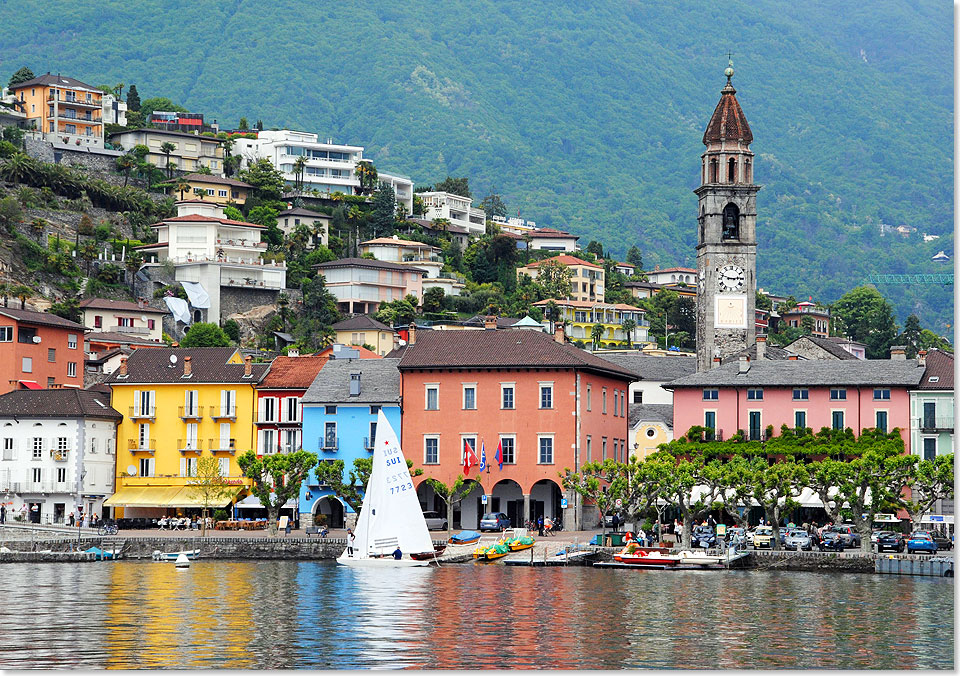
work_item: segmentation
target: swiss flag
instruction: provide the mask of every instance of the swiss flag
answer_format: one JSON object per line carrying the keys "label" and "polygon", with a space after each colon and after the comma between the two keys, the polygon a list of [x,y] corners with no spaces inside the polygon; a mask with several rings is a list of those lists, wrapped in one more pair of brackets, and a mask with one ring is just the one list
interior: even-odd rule
{"label": "swiss flag", "polygon": [[463,459],[464,476],[468,476],[470,468],[478,464],[476,456],[473,450],[467,440],[464,440]]}

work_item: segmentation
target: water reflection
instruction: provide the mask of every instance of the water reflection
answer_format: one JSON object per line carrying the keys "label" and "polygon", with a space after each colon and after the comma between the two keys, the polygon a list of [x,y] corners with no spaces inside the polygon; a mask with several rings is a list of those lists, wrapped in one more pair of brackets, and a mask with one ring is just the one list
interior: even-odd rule
{"label": "water reflection", "polygon": [[183,573],[168,564],[133,562],[93,564],[6,564],[0,568],[5,591],[0,629],[0,668],[421,668],[879,668],[953,668],[953,581],[933,578],[789,573],[506,568],[501,566],[447,566],[441,569],[356,570],[318,562],[200,562]]}

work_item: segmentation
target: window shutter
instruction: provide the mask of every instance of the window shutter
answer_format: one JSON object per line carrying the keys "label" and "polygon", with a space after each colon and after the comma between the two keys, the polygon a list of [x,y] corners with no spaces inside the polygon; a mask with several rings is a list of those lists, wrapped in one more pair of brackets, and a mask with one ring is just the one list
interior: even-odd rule
{"label": "window shutter", "polygon": [[233,414],[235,413],[235,409],[237,402],[237,394],[236,390],[229,390],[230,398],[230,413]]}
{"label": "window shutter", "polygon": [[181,477],[186,476],[186,458],[184,457],[180,459],[180,473]]}
{"label": "window shutter", "polygon": [[229,462],[229,458],[219,458],[220,468],[220,472],[223,477],[229,476],[230,471]]}
{"label": "window shutter", "polygon": [[220,403],[221,411],[220,410],[221,415],[225,415],[229,411],[227,410],[228,402],[228,390],[221,390],[221,399]]}
{"label": "window shutter", "polygon": [[134,390],[133,394],[134,396],[134,405],[133,403],[134,412],[138,414],[140,413],[140,391]]}

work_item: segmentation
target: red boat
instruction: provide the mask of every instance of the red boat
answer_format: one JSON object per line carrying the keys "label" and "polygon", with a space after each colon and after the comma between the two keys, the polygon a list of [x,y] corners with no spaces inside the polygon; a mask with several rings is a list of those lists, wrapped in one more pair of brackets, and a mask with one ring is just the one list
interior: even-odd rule
{"label": "red boat", "polygon": [[656,567],[673,566],[677,565],[681,560],[679,556],[664,554],[658,551],[645,551],[639,547],[636,543],[631,542],[624,547],[619,553],[614,556],[614,560],[620,563],[635,565],[640,566]]}

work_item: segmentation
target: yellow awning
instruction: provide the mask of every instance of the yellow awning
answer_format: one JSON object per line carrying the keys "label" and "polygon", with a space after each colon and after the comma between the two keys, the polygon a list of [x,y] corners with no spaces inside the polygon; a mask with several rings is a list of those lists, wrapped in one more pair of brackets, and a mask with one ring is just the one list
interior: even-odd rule
{"label": "yellow awning", "polygon": [[[122,488],[104,502],[105,506],[174,508],[203,507],[204,499],[188,487],[178,486],[142,486],[138,487],[126,487]],[[210,507],[223,507],[229,505],[241,487],[237,487],[230,495],[220,500],[213,501]]]}

